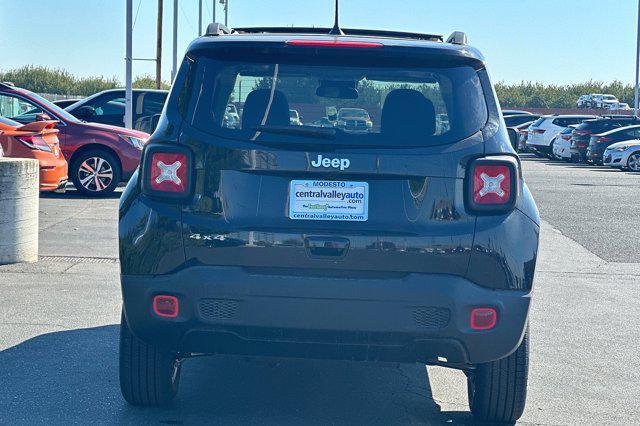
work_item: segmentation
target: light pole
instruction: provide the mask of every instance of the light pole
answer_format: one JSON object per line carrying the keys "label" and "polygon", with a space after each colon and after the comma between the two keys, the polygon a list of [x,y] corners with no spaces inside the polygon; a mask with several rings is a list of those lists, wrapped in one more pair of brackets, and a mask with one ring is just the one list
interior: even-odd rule
{"label": "light pole", "polygon": [[201,36],[202,34],[202,0],[198,0],[199,7],[198,22],[198,36]]}
{"label": "light pole", "polygon": [[125,128],[132,128],[133,126],[132,93],[132,30],[133,0],[126,0],[126,46],[125,69]]}
{"label": "light pole", "polygon": [[638,19],[637,38],[636,61],[636,72],[635,89],[634,112],[634,116],[638,117],[639,107],[639,94],[640,72],[640,0],[639,0],[638,5]]}
{"label": "light pole", "polygon": [[178,26],[178,0],[174,0],[173,11],[173,40],[172,51],[173,49],[172,56],[173,54],[172,61],[171,82],[173,83],[177,70],[177,48]]}

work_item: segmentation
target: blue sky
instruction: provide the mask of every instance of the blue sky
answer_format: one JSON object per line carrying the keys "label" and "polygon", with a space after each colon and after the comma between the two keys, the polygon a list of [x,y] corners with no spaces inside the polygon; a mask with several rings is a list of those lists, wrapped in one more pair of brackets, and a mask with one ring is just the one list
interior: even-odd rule
{"label": "blue sky", "polygon": [[[455,30],[466,31],[471,44],[479,48],[486,56],[494,81],[517,82],[521,80],[560,84],[590,80],[634,82],[637,0],[406,0],[398,1],[342,0],[341,13],[343,26],[390,29],[448,34]],[[80,76],[103,75],[124,81],[125,0],[0,0],[0,69],[4,70],[28,64],[62,67]],[[230,0],[229,19],[231,26],[302,25],[331,26],[333,18],[333,0]],[[155,27],[157,0],[134,0],[134,13],[140,4],[134,31],[134,56],[150,58],[155,55]],[[179,57],[191,40],[197,36],[198,0],[179,0]],[[169,79],[171,63],[171,19],[173,15],[173,0],[164,0],[163,74],[165,81]],[[138,62],[134,65],[134,74],[154,74],[154,63]],[[212,0],[204,0],[204,27],[211,19]],[[223,14],[218,4],[218,16]]]}

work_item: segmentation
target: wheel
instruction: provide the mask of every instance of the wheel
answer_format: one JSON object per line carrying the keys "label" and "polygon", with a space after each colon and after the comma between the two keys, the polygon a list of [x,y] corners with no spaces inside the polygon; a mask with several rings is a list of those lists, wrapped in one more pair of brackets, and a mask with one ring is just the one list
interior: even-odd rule
{"label": "wheel", "polygon": [[93,149],[81,154],[73,160],[70,169],[70,176],[76,189],[86,195],[93,196],[103,196],[112,193],[116,188],[120,182],[122,174],[120,163],[116,156],[104,150],[98,149]]}
{"label": "wheel", "polygon": [[156,406],[165,405],[172,401],[177,393],[179,383],[181,367],[180,362],[176,357],[143,342],[132,334],[127,324],[123,313],[121,319],[119,357],[119,373],[121,393],[128,403],[138,406]]}
{"label": "wheel", "polygon": [[525,406],[527,386],[529,354],[529,333],[527,329],[522,343],[514,353],[503,359],[484,364],[477,365],[475,371],[468,374],[467,378],[469,403],[472,414],[478,420],[493,422],[514,422],[522,416]]}
{"label": "wheel", "polygon": [[640,152],[636,152],[632,154],[631,154],[628,159],[627,164],[628,169],[634,172],[640,172]]}

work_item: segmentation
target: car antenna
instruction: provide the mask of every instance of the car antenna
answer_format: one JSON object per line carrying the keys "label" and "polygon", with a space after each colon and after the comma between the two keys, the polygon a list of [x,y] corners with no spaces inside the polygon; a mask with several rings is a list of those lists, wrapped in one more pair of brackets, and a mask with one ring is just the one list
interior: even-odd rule
{"label": "car antenna", "polygon": [[329,35],[345,35],[345,34],[341,29],[339,25],[339,0],[335,0],[335,14],[334,25],[330,32],[329,31]]}

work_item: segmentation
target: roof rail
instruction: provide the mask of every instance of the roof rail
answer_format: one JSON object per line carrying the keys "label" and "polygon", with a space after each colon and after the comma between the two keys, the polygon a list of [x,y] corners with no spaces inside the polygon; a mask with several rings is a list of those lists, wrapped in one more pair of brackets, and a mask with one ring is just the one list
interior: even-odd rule
{"label": "roof rail", "polygon": [[214,23],[216,22],[208,24],[205,35],[208,36],[212,36],[225,35],[232,34],[233,30],[220,23]]}
{"label": "roof rail", "polygon": [[[419,40],[439,42],[443,42],[443,36],[431,34],[381,30],[359,29],[349,28],[351,29],[342,28],[345,36],[361,36],[382,37]],[[328,35],[332,28],[318,27],[244,27],[242,28],[234,28],[233,32],[243,34],[258,34],[262,33],[271,34],[301,34]]]}
{"label": "roof rail", "polygon": [[460,31],[454,31],[448,38],[446,42],[451,44],[462,45],[467,45],[467,37],[465,33]]}

